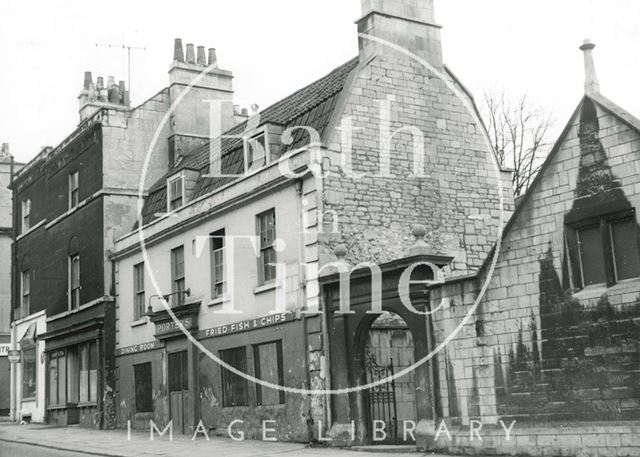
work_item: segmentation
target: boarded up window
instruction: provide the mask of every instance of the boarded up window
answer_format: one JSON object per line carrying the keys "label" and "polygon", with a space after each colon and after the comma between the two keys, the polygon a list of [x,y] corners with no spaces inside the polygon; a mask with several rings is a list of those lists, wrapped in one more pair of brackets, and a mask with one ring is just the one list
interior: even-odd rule
{"label": "boarded up window", "polygon": [[[256,377],[264,381],[277,385],[282,385],[284,380],[282,357],[282,346],[281,341],[254,345],[254,360]],[[256,385],[256,400],[258,405],[272,405],[283,404],[285,401],[284,392],[257,384]]]}
{"label": "boarded up window", "polygon": [[636,227],[634,220],[625,220],[623,221],[613,222],[610,226],[615,269],[616,281],[633,278],[640,276],[640,262],[638,250],[638,243]]}
{"label": "boarded up window", "polygon": [[135,406],[136,412],[153,412],[152,383],[151,362],[134,365],[135,402]]}
{"label": "boarded up window", "polygon": [[[230,371],[221,366],[222,391],[223,403],[223,407],[238,406],[248,406],[248,385],[246,379]],[[246,347],[237,348],[220,351],[220,357],[224,362],[242,372],[246,374],[247,362]]]}

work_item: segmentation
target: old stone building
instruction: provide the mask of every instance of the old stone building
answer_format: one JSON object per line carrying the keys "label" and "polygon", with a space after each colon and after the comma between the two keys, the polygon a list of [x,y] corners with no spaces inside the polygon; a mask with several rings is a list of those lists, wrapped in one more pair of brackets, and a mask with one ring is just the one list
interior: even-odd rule
{"label": "old stone building", "polygon": [[[508,217],[514,206],[508,189],[511,175],[497,167],[470,94],[442,61],[439,26],[435,24],[432,1],[364,2],[359,27],[360,54],[317,81],[269,107],[227,132],[219,147],[220,159],[211,161],[212,141],[172,163],[168,172],[150,188],[137,229],[117,241],[114,256],[116,278],[119,425],[148,429],[150,418],[162,428],[171,423],[174,431],[192,434],[201,419],[203,428],[227,434],[227,427],[249,438],[262,438],[264,420],[273,420],[274,437],[283,440],[333,440],[335,444],[372,443],[374,420],[391,422],[399,414],[372,417],[367,391],[329,396],[320,391],[353,387],[365,380],[365,351],[378,354],[377,365],[397,353],[396,368],[404,369],[430,352],[430,330],[423,315],[408,311],[394,286],[407,266],[420,262],[410,280],[434,279],[427,265],[443,267],[451,277],[476,272],[490,253],[503,211]],[[417,375],[400,380],[402,418],[414,424],[407,442],[432,433],[439,411],[433,392],[438,386],[424,366]],[[335,267],[356,265],[375,261],[381,272],[384,299],[378,312],[373,311],[363,274],[375,266],[354,272],[350,312],[334,314],[340,306]],[[426,291],[411,287],[411,302],[421,313],[429,306]],[[215,176],[213,166],[219,166],[223,176]],[[390,317],[377,320],[383,310]],[[387,439],[398,441],[395,431]]]}
{"label": "old stone building", "polygon": [[[194,45],[188,44],[187,62],[174,62],[169,71],[170,85],[136,107],[132,107],[124,82],[99,77],[94,81],[90,72],[85,73],[83,86],[79,96],[79,125],[58,146],[45,148],[16,174],[12,183],[15,224],[17,235],[13,244],[12,266],[13,318],[16,330],[14,344],[22,351],[22,362],[13,388],[17,398],[18,419],[41,421],[57,424],[79,424],[92,427],[107,427],[115,425],[115,306],[110,255],[116,239],[134,225],[139,191],[144,194],[153,182],[165,173],[170,157],[180,153],[185,144],[197,144],[207,132],[209,115],[202,98],[217,99],[226,96],[231,89],[231,74],[217,68],[215,52],[209,51],[209,66],[204,59],[204,48],[199,48],[196,63]],[[197,89],[181,97],[187,79],[208,67]],[[171,105],[179,96],[189,108],[186,112],[174,111],[170,122],[162,122]],[[152,160],[145,161],[147,149],[156,132],[158,136]],[[227,116],[230,126],[235,122],[232,106]],[[38,380],[25,391],[26,378]],[[140,178],[143,168],[148,179],[141,182]]]}

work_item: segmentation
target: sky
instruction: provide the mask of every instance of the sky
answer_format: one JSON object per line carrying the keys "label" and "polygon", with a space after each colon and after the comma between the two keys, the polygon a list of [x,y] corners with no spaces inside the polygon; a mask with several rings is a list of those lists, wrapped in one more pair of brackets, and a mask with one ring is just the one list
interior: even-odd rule
{"label": "sky", "polygon": [[[0,87],[4,88],[0,103],[0,142],[10,142],[11,151],[18,161],[31,160],[43,146],[56,146],[78,125],[78,96],[86,69],[93,72],[93,77],[113,75],[118,79],[127,79],[126,55],[121,44],[145,48],[132,51],[132,103],[137,105],[167,85],[174,38],[181,37],[184,42],[216,48],[220,67],[234,72],[235,102],[248,108],[253,102],[263,108],[318,78],[357,54],[357,34],[354,22],[360,15],[359,0],[245,0],[223,1],[183,0],[176,2],[137,0],[111,0],[99,3],[67,0],[0,0]],[[634,84],[640,77],[640,27],[636,24],[640,13],[640,1],[630,0],[435,0],[437,22],[442,25],[444,61],[479,100],[485,90],[503,90],[512,98],[527,93],[531,101],[552,111],[560,131],[583,94],[583,62],[579,46],[587,36],[596,44],[595,57],[602,93],[632,113],[640,116],[640,97]],[[116,48],[98,47],[96,43],[120,45]]]}

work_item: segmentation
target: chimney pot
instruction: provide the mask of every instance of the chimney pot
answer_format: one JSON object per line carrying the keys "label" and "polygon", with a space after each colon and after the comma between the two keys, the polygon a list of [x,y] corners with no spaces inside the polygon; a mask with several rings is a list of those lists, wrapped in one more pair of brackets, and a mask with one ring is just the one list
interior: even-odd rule
{"label": "chimney pot", "polygon": [[186,62],[190,64],[196,64],[195,57],[194,45],[190,43],[186,45]]}
{"label": "chimney pot", "polygon": [[589,39],[585,39],[579,49],[583,51],[584,58],[585,76],[585,81],[584,85],[585,89],[585,94],[589,95],[599,93],[600,91],[600,86],[597,78],[593,53],[595,46]]}
{"label": "chimney pot", "polygon": [[97,84],[96,89],[99,91],[103,89],[104,89],[104,78],[102,77],[97,77]]}
{"label": "chimney pot", "polygon": [[107,84],[108,89],[111,89],[115,84],[115,77],[113,76],[108,76],[108,86]]}
{"label": "chimney pot", "polygon": [[174,61],[183,62],[184,62],[184,53],[182,39],[177,37],[174,41]]}
{"label": "chimney pot", "polygon": [[10,154],[10,152],[9,143],[4,142],[6,143],[2,143],[1,149],[0,151],[2,156],[9,156]]}
{"label": "chimney pot", "polygon": [[215,65],[217,66],[217,60],[216,49],[214,48],[209,48],[208,51],[208,66]]}
{"label": "chimney pot", "polygon": [[108,99],[110,103],[116,104],[120,104],[120,95],[119,86],[114,84],[109,88],[108,95]]}
{"label": "chimney pot", "polygon": [[197,49],[197,64],[202,66],[206,66],[207,65],[206,61],[205,50],[204,46],[198,46]]}
{"label": "chimney pot", "polygon": [[84,74],[84,81],[83,88],[87,91],[92,83],[92,73],[89,71],[85,71]]}

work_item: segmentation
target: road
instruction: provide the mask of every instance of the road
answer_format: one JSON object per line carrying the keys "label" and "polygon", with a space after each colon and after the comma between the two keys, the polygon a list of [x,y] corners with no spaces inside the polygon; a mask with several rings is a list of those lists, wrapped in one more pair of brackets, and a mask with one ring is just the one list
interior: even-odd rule
{"label": "road", "polygon": [[66,451],[61,451],[53,449],[30,445],[23,444],[9,443],[0,440],[0,457],[87,457],[87,454],[78,453]]}

